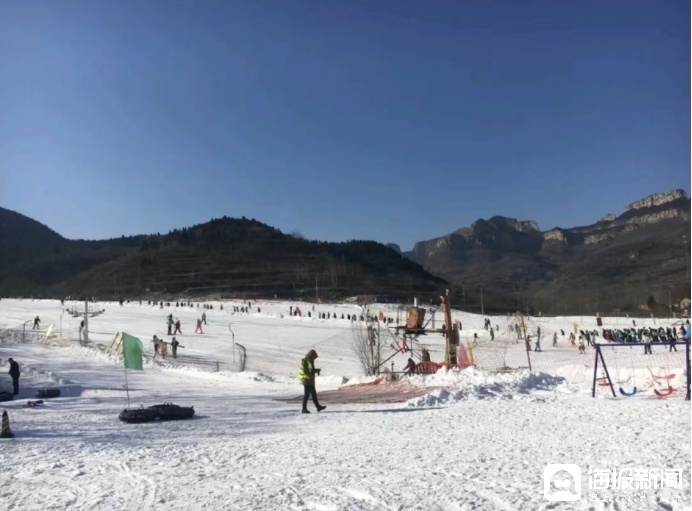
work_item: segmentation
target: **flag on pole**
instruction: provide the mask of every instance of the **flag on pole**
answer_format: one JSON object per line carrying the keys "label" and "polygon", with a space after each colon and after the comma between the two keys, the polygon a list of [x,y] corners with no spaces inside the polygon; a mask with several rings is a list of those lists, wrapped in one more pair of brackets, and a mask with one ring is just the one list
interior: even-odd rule
{"label": "flag on pole", "polygon": [[143,346],[139,339],[126,333],[122,333],[122,341],[124,364],[125,369],[129,369],[142,370],[143,368],[142,356]]}

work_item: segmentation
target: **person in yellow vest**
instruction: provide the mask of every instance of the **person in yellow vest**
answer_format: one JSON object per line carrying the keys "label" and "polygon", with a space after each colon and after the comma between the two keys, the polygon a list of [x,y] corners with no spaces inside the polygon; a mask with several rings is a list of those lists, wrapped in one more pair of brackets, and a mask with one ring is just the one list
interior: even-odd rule
{"label": "person in yellow vest", "polygon": [[299,371],[298,376],[304,388],[304,392],[302,409],[302,413],[311,413],[307,408],[307,402],[309,397],[311,398],[318,412],[323,411],[326,407],[319,404],[315,387],[315,375],[320,374],[321,370],[314,367],[314,361],[318,356],[315,350],[310,350],[302,360]]}

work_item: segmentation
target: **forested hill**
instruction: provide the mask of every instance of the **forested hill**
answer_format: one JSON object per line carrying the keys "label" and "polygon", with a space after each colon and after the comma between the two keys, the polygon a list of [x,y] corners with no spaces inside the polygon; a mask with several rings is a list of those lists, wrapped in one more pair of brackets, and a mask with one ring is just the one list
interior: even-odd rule
{"label": "forested hill", "polygon": [[206,295],[314,298],[317,290],[319,297],[333,299],[362,294],[372,294],[389,297],[438,296],[446,286],[445,281],[426,272],[422,267],[383,244],[371,241],[352,241],[341,243],[310,241],[295,235],[288,235],[263,223],[245,218],[235,219],[226,217],[164,234],[144,235],[95,241],[68,240],[36,221],[12,211],[0,207],[0,294],[18,296],[68,296],[92,295],[106,298],[187,295]]}

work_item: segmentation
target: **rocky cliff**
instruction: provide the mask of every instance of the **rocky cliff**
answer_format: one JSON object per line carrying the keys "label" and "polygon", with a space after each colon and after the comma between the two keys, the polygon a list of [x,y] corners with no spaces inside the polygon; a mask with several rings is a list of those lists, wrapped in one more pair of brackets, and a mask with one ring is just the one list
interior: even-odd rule
{"label": "rocky cliff", "polygon": [[[499,290],[496,300],[501,306],[534,304],[537,300],[544,310],[550,310],[557,300],[566,301],[554,293],[566,293],[573,297],[581,295],[583,288],[589,288],[589,301],[604,308],[624,306],[622,302],[648,300],[649,293],[667,301],[668,288],[673,287],[683,296],[690,285],[686,278],[685,253],[690,251],[683,237],[690,232],[690,201],[683,189],[654,195],[632,203],[619,215],[610,214],[591,225],[568,228],[557,227],[542,232],[534,221],[500,217],[476,221],[469,227],[461,228],[447,235],[416,243],[412,251],[405,254],[432,272],[457,283],[464,282]],[[619,279],[629,282],[629,289],[637,296],[619,297],[601,291],[601,280],[617,283]],[[593,307],[578,298],[580,309]],[[575,290],[570,286],[579,281],[583,287]]]}
{"label": "rocky cliff", "polygon": [[644,209],[659,206],[673,202],[679,199],[688,199],[685,190],[677,189],[666,193],[659,193],[651,195],[641,200],[633,202],[625,208],[625,212],[641,209]]}

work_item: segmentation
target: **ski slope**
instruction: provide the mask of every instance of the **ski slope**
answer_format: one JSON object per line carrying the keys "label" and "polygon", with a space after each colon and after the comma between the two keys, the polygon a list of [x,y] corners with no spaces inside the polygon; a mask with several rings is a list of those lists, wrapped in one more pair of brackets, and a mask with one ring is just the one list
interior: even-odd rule
{"label": "ski slope", "polygon": [[[43,331],[51,323],[64,340],[51,343],[0,343],[0,385],[8,388],[7,357],[17,359],[22,369],[20,399],[2,404],[9,414],[15,439],[0,441],[0,499],[9,510],[75,509],[102,510],[273,509],[320,510],[499,509],[615,509],[601,498],[593,500],[591,493],[625,496],[620,490],[588,492],[588,468],[684,468],[682,488],[649,490],[641,501],[619,501],[617,509],[690,509],[690,404],[677,395],[661,400],[649,394],[628,398],[590,397],[593,355],[582,355],[561,340],[557,348],[550,346],[553,331],[571,331],[575,322],[582,328],[595,329],[595,318],[530,318],[530,329],[542,326],[544,353],[532,354],[532,369],[503,373],[472,369],[411,377],[414,384],[432,391],[402,404],[330,405],[323,413],[300,414],[300,406],[283,401],[303,392],[295,376],[300,359],[310,349],[316,349],[323,372],[317,379],[317,392],[365,380],[350,346],[351,323],[340,314],[362,314],[360,307],[349,304],[318,304],[314,311],[336,313],[338,319],[288,317],[289,305],[312,311],[312,305],[269,301],[252,302],[250,314],[231,313],[234,302],[214,302],[202,334],[191,333],[203,309],[163,308],[134,304],[100,303],[105,312],[89,320],[90,338],[98,346],[84,347],[77,342],[80,319],[64,314],[59,301],[0,300],[0,327],[15,328],[39,315]],[[188,421],[131,425],[121,423],[116,416],[127,404],[122,361],[97,348],[109,346],[116,332],[125,331],[141,338],[149,356],[153,355],[152,335],[166,338],[165,318],[170,312],[182,322],[180,358],[175,363],[146,360],[144,372],[126,372],[132,408],[166,402],[195,407],[197,417]],[[583,496],[574,503],[553,504],[543,496],[543,469],[547,463],[572,463],[582,467]],[[453,319],[463,322],[462,338],[471,340],[476,332],[483,347],[489,344],[482,317],[454,310]],[[43,386],[60,386],[64,394],[39,408],[26,408],[25,401]],[[246,346],[248,371],[234,372],[233,340]],[[500,340],[509,338],[507,317],[490,317]],[[396,305],[374,305],[370,312],[396,318]],[[671,358],[657,353],[649,365],[668,370]],[[434,350],[445,345],[441,335],[420,341]],[[605,327],[625,326],[623,319],[605,318]],[[408,357],[397,354],[394,368],[400,371]]]}

